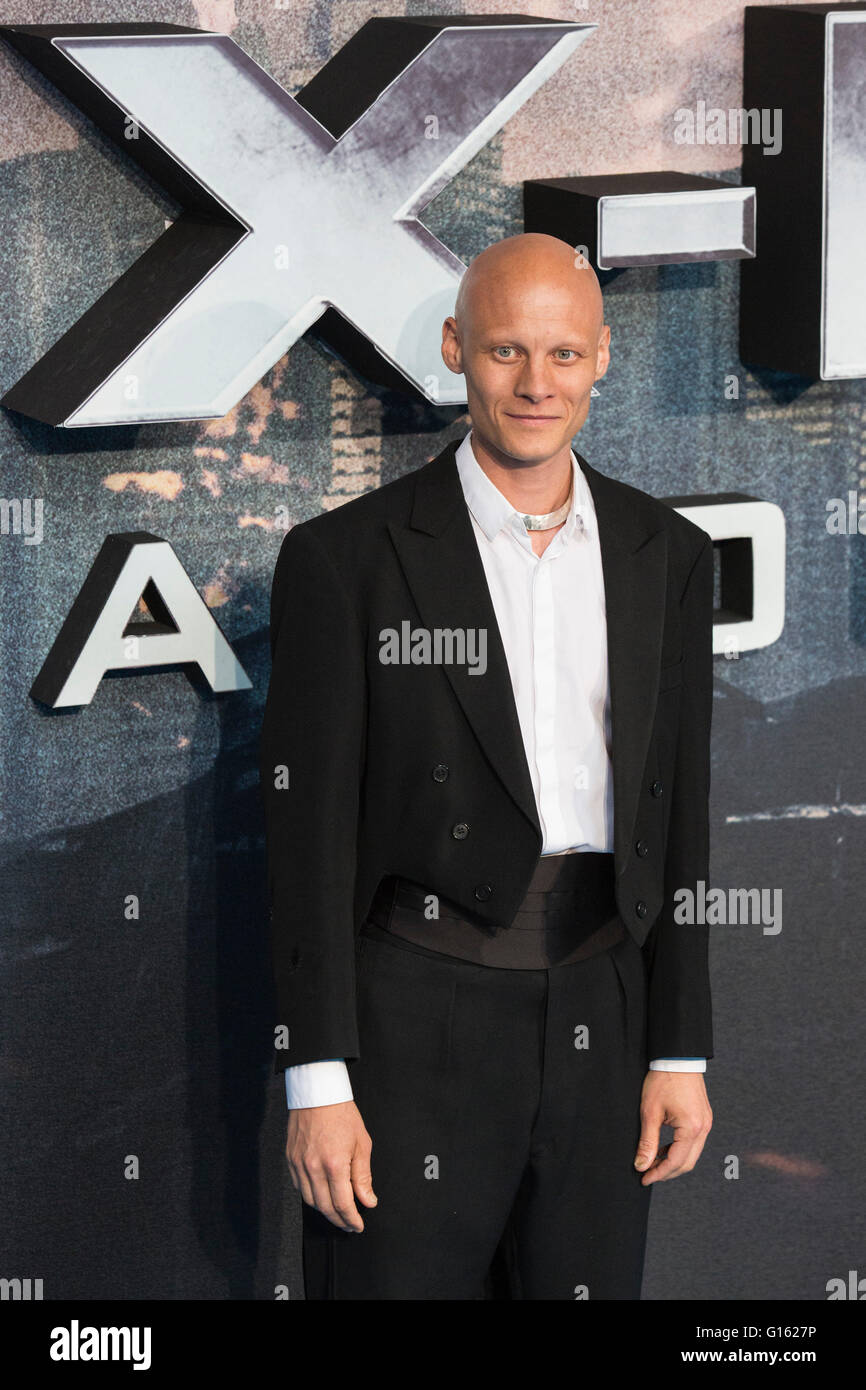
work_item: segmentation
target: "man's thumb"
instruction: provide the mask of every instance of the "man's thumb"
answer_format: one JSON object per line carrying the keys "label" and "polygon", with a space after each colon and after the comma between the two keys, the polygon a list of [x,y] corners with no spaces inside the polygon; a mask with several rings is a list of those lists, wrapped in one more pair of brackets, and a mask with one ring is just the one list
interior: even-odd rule
{"label": "man's thumb", "polygon": [[362,1159],[355,1161],[352,1166],[352,1182],[356,1194],[367,1206],[376,1206],[378,1199],[373,1190],[371,1169],[369,1164]]}
{"label": "man's thumb", "polygon": [[658,1139],[653,1139],[651,1127],[643,1128],[637,1148],[634,1165],[639,1171],[645,1171],[651,1164],[657,1155],[658,1147]]}

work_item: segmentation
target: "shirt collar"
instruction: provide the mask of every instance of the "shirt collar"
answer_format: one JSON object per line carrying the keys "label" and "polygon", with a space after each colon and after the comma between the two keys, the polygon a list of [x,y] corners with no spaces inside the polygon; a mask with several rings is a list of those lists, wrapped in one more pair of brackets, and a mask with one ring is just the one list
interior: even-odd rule
{"label": "shirt collar", "polygon": [[[456,450],[455,459],[465,500],[470,512],[488,539],[492,541],[501,530],[517,525],[524,535],[528,534],[522,520],[522,515],[494,484],[478,463],[472,447],[470,430]],[[593,535],[594,509],[588,484],[574,453],[570,451],[574,481],[570,511],[560,534],[567,539],[582,528],[587,537]]]}

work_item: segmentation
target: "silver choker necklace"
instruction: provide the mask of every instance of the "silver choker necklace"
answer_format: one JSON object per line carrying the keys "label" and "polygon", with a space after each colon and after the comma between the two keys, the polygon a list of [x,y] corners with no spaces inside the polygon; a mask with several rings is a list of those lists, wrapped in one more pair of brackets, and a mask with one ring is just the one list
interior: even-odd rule
{"label": "silver choker necklace", "polygon": [[528,531],[544,531],[559,525],[566,520],[571,507],[572,497],[570,493],[568,500],[556,511],[541,515],[521,514],[521,518]]}

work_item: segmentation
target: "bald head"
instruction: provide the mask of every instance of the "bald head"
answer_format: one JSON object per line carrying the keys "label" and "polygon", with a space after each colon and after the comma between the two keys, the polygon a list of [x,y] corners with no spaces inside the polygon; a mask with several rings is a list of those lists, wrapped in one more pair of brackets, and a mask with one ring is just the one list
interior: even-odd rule
{"label": "bald head", "polygon": [[551,293],[561,299],[590,331],[601,334],[604,318],[602,293],[595,271],[575,249],[559,238],[540,233],[525,233],[507,238],[488,247],[472,260],[460,282],[456,300],[454,317],[461,336],[472,331],[473,322],[478,316],[522,293],[528,285],[549,287]]}

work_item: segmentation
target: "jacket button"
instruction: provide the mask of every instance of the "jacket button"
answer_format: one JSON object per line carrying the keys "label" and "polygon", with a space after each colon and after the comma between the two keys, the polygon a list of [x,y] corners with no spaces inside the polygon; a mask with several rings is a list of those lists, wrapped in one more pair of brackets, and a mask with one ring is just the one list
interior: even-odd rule
{"label": "jacket button", "polygon": [[654,797],[658,797],[662,795],[663,790],[662,783],[657,779],[652,782],[649,790]]}
{"label": "jacket button", "polygon": [[449,777],[449,769],[447,765],[440,763],[435,766],[432,770],[432,776],[434,781],[438,783],[444,782]]}
{"label": "jacket button", "polygon": [[649,844],[644,840],[641,839],[636,842],[635,849],[639,857],[646,857],[649,851]]}
{"label": "jacket button", "polygon": [[647,904],[642,900],[638,900],[635,905],[635,910],[638,917],[642,918],[646,916],[647,912]]}
{"label": "jacket button", "polygon": [[456,840],[464,840],[469,834],[469,825],[465,823],[456,823],[451,830],[451,836]]}
{"label": "jacket button", "polygon": [[489,900],[493,893],[492,885],[487,884],[476,886],[474,893],[475,899],[482,902]]}

